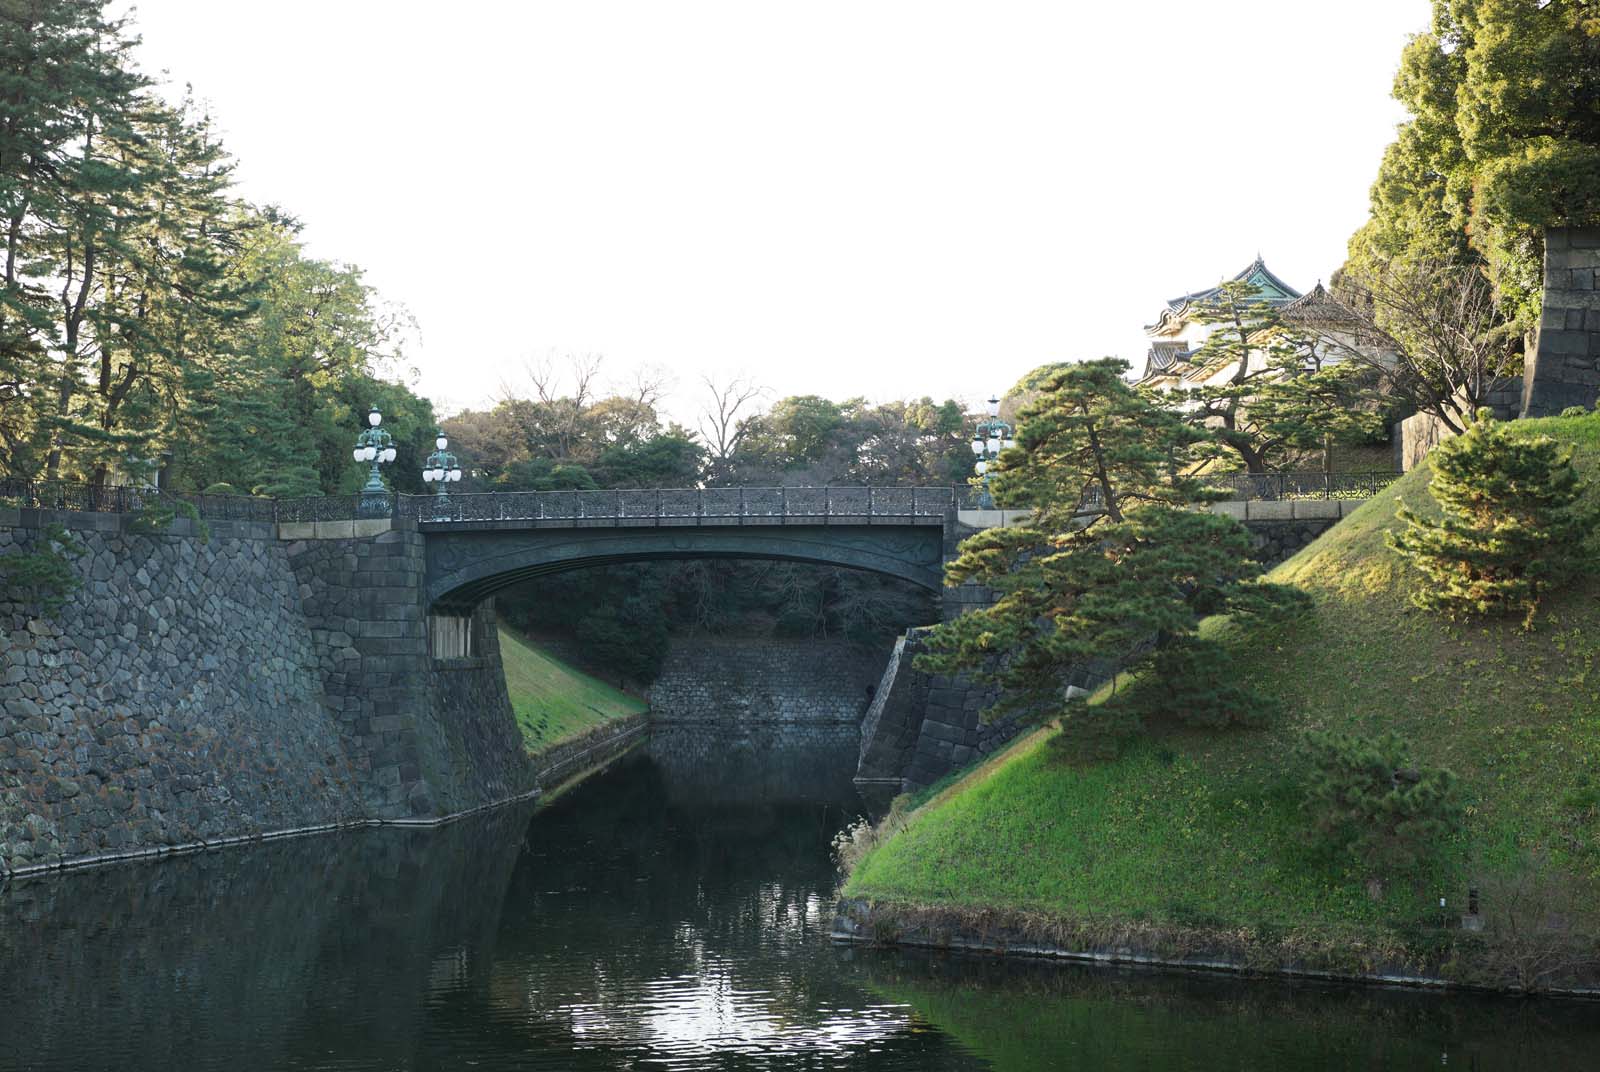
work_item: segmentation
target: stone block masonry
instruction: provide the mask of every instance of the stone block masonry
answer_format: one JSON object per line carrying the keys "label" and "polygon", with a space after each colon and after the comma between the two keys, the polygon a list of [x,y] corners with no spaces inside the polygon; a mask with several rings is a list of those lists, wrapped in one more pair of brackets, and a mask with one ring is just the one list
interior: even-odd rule
{"label": "stone block masonry", "polygon": [[1553,227],[1546,230],[1543,304],[1536,345],[1531,347],[1525,360],[1522,416],[1554,416],[1570,406],[1594,408],[1600,392],[1600,226]]}
{"label": "stone block masonry", "polygon": [[858,727],[882,672],[888,644],[869,649],[842,641],[741,639],[687,637],[675,639],[659,676],[647,693],[653,720],[658,725],[674,723],[747,723],[772,722],[800,725],[841,724]]}
{"label": "stone block masonry", "polygon": [[318,664],[327,704],[354,754],[370,776],[362,782],[363,804],[373,816],[386,819],[423,818],[465,810],[532,790],[535,785],[505,689],[491,602],[482,605],[473,613],[473,658],[434,660],[428,634],[424,587],[424,538],[413,529],[391,528],[371,536],[298,540],[287,545],[305,617],[318,641]]}
{"label": "stone block masonry", "polygon": [[505,692],[491,602],[472,612],[473,658],[433,660],[422,593],[422,537],[397,528],[362,537],[280,541],[270,525],[214,524],[209,540],[182,534],[134,535],[119,516],[14,511],[0,518],[0,555],[34,548],[46,523],[63,522],[87,549],[74,563],[83,583],[54,616],[36,617],[18,591],[0,588],[0,873],[350,823],[439,818],[528,793],[536,784]]}
{"label": "stone block masonry", "polygon": [[[283,545],[268,538],[146,536],[89,528],[72,533],[87,550],[76,562],[83,584],[57,615],[44,619],[29,616],[15,588],[0,594],[0,870],[357,819],[364,815],[362,758],[348,749],[337,722],[323,704],[314,635],[301,614],[297,586]],[[40,537],[38,527],[0,528],[0,555],[32,550]],[[72,524],[76,517],[43,518]]]}

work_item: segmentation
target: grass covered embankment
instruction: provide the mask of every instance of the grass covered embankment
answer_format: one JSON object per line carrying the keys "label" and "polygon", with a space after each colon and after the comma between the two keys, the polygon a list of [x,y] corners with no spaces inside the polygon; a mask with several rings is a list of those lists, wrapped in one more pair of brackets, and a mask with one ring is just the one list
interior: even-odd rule
{"label": "grass covered embankment", "polygon": [[511,630],[500,628],[499,641],[508,694],[528,751],[537,752],[617,718],[642,713],[648,708],[644,700],[613,687],[562,662],[533,645]]}
{"label": "grass covered embankment", "polygon": [[[1450,953],[1438,926],[1462,910],[1468,889],[1520,871],[1532,846],[1548,846],[1557,873],[1593,880],[1600,868],[1600,576],[1547,599],[1533,632],[1523,632],[1519,618],[1459,626],[1418,610],[1408,600],[1417,578],[1382,542],[1401,497],[1415,509],[1431,508],[1425,468],[1405,477],[1270,575],[1310,593],[1313,613],[1276,633],[1248,635],[1222,621],[1207,625],[1234,649],[1246,683],[1282,701],[1286,714],[1267,730],[1200,731],[1159,725],[1117,760],[1088,768],[1063,765],[1042,731],[1018,743],[915,811],[905,827],[861,860],[845,887],[846,896],[944,911],[950,919],[983,920],[997,911],[1031,923],[1032,933],[1061,941],[1220,947],[1357,971],[1394,963],[1433,964]],[[1437,852],[1429,873],[1412,882],[1394,881],[1374,900],[1358,860],[1318,848],[1306,836],[1302,781],[1291,751],[1307,729],[1400,733],[1410,744],[1412,762],[1449,767],[1460,776],[1469,805],[1465,832]],[[1572,444],[1591,497],[1600,495],[1600,416],[1518,422],[1518,434],[1550,434]]]}

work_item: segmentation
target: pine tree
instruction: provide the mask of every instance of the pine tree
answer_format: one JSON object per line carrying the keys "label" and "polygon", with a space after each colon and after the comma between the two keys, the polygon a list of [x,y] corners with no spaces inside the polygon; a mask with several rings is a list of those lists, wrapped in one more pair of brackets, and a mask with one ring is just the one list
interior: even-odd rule
{"label": "pine tree", "polygon": [[1189,422],[1209,430],[1221,456],[1231,455],[1251,473],[1267,472],[1287,450],[1323,449],[1331,442],[1362,441],[1381,429],[1381,417],[1361,407],[1354,364],[1323,365],[1317,345],[1289,330],[1272,304],[1261,300],[1253,284],[1242,279],[1222,282],[1215,296],[1198,304],[1191,315],[1196,323],[1213,327],[1192,360],[1198,368],[1232,369],[1224,380],[1165,397]]}
{"label": "pine tree", "polygon": [[1600,512],[1582,502],[1582,485],[1571,463],[1571,453],[1546,436],[1530,437],[1515,434],[1484,408],[1464,435],[1443,442],[1429,458],[1434,473],[1428,490],[1441,508],[1438,520],[1402,506],[1399,515],[1408,527],[1387,535],[1388,544],[1421,572],[1427,583],[1412,596],[1417,606],[1453,617],[1500,614],[1518,608],[1525,612],[1525,625],[1530,627],[1542,595],[1569,581],[1584,564],[1581,547],[1600,520]]}
{"label": "pine tree", "polygon": [[[1248,532],[1235,520],[1194,509],[1209,493],[1181,473],[1205,435],[1127,384],[1125,361],[1104,360],[1042,368],[1021,385],[1038,395],[1021,413],[1017,445],[1000,457],[991,487],[998,503],[1032,510],[1024,525],[984,530],[962,542],[958,558],[946,567],[946,584],[981,583],[997,592],[998,602],[936,627],[918,667],[942,673],[974,671],[1004,688],[996,713],[1026,711],[1047,719],[1067,712],[1065,688],[1073,669],[1098,664],[1136,671],[1197,644],[1198,623],[1211,614],[1261,615],[1295,601],[1292,591],[1254,582],[1259,573]],[[1116,708],[1085,710],[1074,704],[1074,718],[1113,720]]]}
{"label": "pine tree", "polygon": [[1458,830],[1464,817],[1457,777],[1446,769],[1416,767],[1409,762],[1404,742],[1391,732],[1375,739],[1335,733],[1308,733],[1300,747],[1299,763],[1306,772],[1305,808],[1318,836],[1330,846],[1348,851],[1366,867],[1371,877],[1381,880],[1391,873],[1416,868],[1441,841]]}

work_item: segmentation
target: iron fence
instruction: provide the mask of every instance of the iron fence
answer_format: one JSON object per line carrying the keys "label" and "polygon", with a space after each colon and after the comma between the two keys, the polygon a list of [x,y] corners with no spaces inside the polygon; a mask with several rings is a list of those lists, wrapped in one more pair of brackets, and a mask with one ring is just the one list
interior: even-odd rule
{"label": "iron fence", "polygon": [[1285,471],[1266,473],[1233,473],[1201,478],[1207,485],[1232,492],[1235,499],[1248,500],[1339,499],[1366,499],[1378,493],[1399,477],[1400,473],[1361,473],[1347,474]]}
{"label": "iron fence", "polygon": [[757,523],[784,520],[828,520],[850,518],[905,519],[941,519],[956,501],[955,489],[948,487],[717,487],[698,489],[626,489],[575,491],[461,493],[442,498],[435,495],[400,495],[396,508],[399,516],[423,523],[525,521],[581,524],[587,521],[628,524],[716,522]]}
{"label": "iron fence", "polygon": [[[722,487],[691,489],[620,489],[573,491],[456,493],[444,498],[432,494],[391,496],[376,506],[359,494],[278,499],[176,492],[133,486],[100,486],[69,481],[0,478],[0,505],[80,512],[137,513],[146,508],[187,504],[204,520],[294,523],[341,521],[374,516],[410,519],[420,523],[522,521],[579,524],[586,522],[626,524],[760,523],[764,521],[828,521],[856,518],[915,520],[941,518],[952,508],[976,508],[984,503],[983,488],[971,484],[952,487]],[[1400,474],[1329,474],[1313,472],[1277,472],[1264,474],[1234,473],[1206,477],[1204,482],[1244,500],[1351,499],[1371,497]],[[1083,507],[1091,513],[1099,505],[1093,488],[1086,490]]]}
{"label": "iron fence", "polygon": [[0,478],[0,506],[44,509],[61,511],[134,514],[149,509],[173,508],[181,511],[180,503],[193,508],[195,515],[202,520],[274,522],[278,517],[276,500],[258,497],[177,492],[139,486],[98,485],[62,480],[26,480],[15,478]]}

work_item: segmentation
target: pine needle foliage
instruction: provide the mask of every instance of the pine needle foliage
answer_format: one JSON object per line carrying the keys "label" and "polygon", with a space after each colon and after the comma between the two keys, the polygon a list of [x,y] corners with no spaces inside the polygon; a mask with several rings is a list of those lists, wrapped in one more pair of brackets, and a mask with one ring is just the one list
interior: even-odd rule
{"label": "pine needle foliage", "polygon": [[1433,849],[1461,828],[1464,810],[1456,775],[1446,769],[1411,766],[1406,745],[1399,736],[1390,732],[1374,739],[1347,733],[1307,733],[1300,747],[1299,763],[1306,773],[1305,810],[1316,835],[1329,847],[1352,854],[1374,879],[1412,870],[1425,862]]}
{"label": "pine needle foliage", "polygon": [[45,528],[33,550],[0,556],[0,585],[16,589],[45,616],[51,616],[61,609],[67,599],[82,583],[71,561],[85,552],[85,547],[70,535],[63,525],[53,523]]}
{"label": "pine needle foliage", "polygon": [[1398,513],[1407,528],[1387,534],[1388,545],[1421,572],[1428,582],[1412,596],[1416,606],[1454,618],[1497,615],[1521,609],[1530,628],[1542,595],[1569,582],[1585,566],[1582,546],[1600,520],[1596,510],[1581,503],[1583,486],[1571,462],[1571,452],[1549,437],[1516,437],[1485,408],[1464,434],[1441,444],[1430,456],[1433,474],[1429,489],[1442,514],[1437,520],[1402,506]]}
{"label": "pine needle foliage", "polygon": [[1138,671],[1161,660],[1164,669],[1183,663],[1179,652],[1196,647],[1200,620],[1219,613],[1247,619],[1299,605],[1293,590],[1259,583],[1249,533],[1235,520],[1192,508],[1214,494],[1182,475],[1205,435],[1134,390],[1123,378],[1127,363],[1109,359],[1042,368],[1021,385],[1038,394],[1019,416],[1018,446],[1001,455],[992,485],[997,502],[1032,510],[1026,524],[982,531],[962,542],[959,556],[946,567],[946,584],[981,583],[996,592],[997,602],[936,627],[917,667],[939,673],[969,672],[1002,685],[1002,699],[988,714],[1021,714],[1087,724],[1083,736],[1100,740],[1087,754],[1103,754],[1139,726],[1138,718],[1122,707],[1067,702],[1065,688],[1075,668],[1096,667]]}

